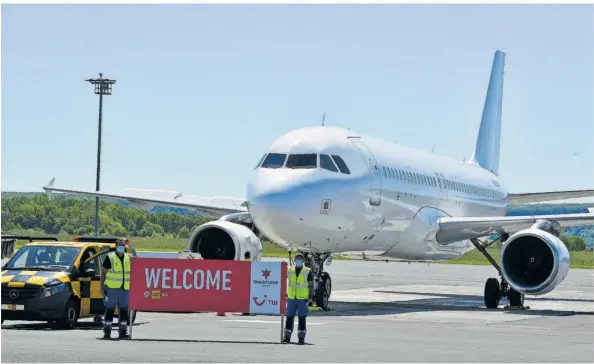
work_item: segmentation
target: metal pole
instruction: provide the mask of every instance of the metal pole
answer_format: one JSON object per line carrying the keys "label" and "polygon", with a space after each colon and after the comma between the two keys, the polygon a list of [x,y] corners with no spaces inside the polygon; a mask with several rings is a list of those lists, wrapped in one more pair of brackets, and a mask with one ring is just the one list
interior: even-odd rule
{"label": "metal pole", "polygon": [[280,321],[280,342],[283,343],[284,339],[284,316],[285,315],[281,314]]}
{"label": "metal pole", "polygon": [[[94,93],[99,95],[99,107],[98,130],[97,156],[96,175],[96,191],[98,192],[100,189],[101,158],[102,136],[102,117],[103,95],[111,95],[111,90],[112,86],[117,81],[106,78],[103,78],[103,74],[99,73],[99,79],[87,79],[86,81],[94,85]],[[95,236],[99,236],[99,197],[95,197],[95,211],[94,232]]]}
{"label": "metal pole", "polygon": [[[97,154],[96,177],[96,191],[100,191],[100,177],[101,155],[102,126],[102,112],[103,92],[99,93],[99,108],[98,131],[98,145]],[[94,233],[96,237],[99,236],[99,199],[97,196],[95,199],[95,222]],[[101,82],[100,86],[102,91],[103,85]],[[100,81],[102,81],[102,75],[100,75]]]}

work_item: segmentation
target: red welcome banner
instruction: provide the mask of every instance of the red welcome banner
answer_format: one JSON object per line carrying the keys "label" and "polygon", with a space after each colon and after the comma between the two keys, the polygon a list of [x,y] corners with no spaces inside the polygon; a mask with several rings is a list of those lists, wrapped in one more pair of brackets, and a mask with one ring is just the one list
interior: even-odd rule
{"label": "red welcome banner", "polygon": [[165,312],[226,312],[276,314],[284,314],[286,310],[286,288],[287,266],[286,262],[257,262],[214,260],[157,258],[140,258],[136,257],[131,259],[130,299],[129,306],[131,310]]}

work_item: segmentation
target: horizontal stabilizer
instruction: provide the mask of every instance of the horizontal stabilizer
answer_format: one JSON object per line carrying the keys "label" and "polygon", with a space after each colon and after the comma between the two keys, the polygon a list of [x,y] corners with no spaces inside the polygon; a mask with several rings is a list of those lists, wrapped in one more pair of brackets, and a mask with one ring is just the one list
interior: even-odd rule
{"label": "horizontal stabilizer", "polygon": [[542,202],[555,201],[579,198],[594,198],[594,188],[589,190],[558,191],[546,192],[509,194],[509,204],[520,204]]}

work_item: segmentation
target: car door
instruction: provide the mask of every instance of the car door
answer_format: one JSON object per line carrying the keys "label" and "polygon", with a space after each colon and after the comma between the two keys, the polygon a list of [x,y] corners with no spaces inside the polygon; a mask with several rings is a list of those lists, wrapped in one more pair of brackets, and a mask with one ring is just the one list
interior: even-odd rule
{"label": "car door", "polygon": [[[90,246],[85,249],[82,256],[81,262],[79,266],[79,276],[81,300],[81,317],[92,315],[101,314],[103,311],[103,298],[100,292],[100,280],[101,268],[99,260],[96,256],[98,250],[96,246]],[[93,276],[86,276],[86,272],[90,270],[94,271]]]}

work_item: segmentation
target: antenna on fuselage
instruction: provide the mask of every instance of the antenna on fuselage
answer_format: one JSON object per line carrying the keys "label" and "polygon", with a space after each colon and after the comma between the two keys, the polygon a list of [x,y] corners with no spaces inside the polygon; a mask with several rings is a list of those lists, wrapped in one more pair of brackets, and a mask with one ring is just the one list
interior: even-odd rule
{"label": "antenna on fuselage", "polygon": [[324,126],[325,117],[326,113],[324,111],[323,117],[322,115],[321,125]]}

